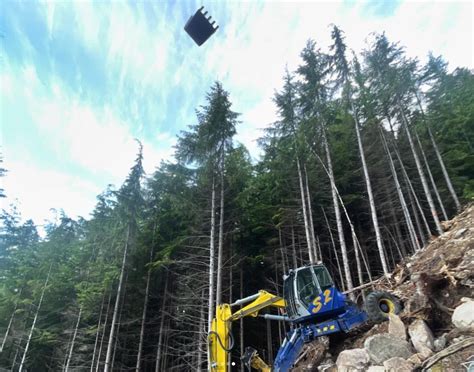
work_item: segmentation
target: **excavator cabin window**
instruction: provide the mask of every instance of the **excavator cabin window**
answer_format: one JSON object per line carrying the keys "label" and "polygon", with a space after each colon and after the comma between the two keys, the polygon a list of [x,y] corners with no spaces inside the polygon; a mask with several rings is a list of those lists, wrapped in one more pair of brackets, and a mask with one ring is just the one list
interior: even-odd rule
{"label": "excavator cabin window", "polygon": [[318,295],[325,290],[333,286],[332,280],[327,270],[324,266],[313,266],[298,270],[297,275],[297,286],[298,296],[305,306],[309,306],[312,300]]}
{"label": "excavator cabin window", "polygon": [[317,266],[313,267],[315,275],[316,275],[321,291],[328,289],[334,285],[332,279],[327,270],[324,266]]}

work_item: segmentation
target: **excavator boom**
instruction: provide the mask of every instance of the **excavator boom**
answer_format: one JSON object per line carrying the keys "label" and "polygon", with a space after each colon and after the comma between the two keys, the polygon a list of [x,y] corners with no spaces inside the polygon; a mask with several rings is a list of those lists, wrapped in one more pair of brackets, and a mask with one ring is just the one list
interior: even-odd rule
{"label": "excavator boom", "polygon": [[[305,344],[313,341],[322,336],[342,332],[346,333],[366,322],[369,318],[375,321],[386,320],[390,313],[398,313],[400,309],[400,304],[397,298],[388,293],[376,291],[368,295],[364,310],[347,300],[344,294],[337,289],[325,266],[320,263],[314,265],[306,266],[292,270],[284,278],[283,288],[284,298],[276,296],[263,290],[252,296],[239,300],[232,304],[222,304],[216,307],[216,316],[212,323],[212,328],[209,334],[211,372],[226,372],[228,355],[233,345],[233,340],[231,330],[231,323],[244,317],[249,316],[256,317],[262,309],[269,307],[285,308],[285,315],[264,314],[263,318],[290,321],[293,325],[285,337],[271,368],[260,358],[255,349],[247,348],[243,359],[247,366],[266,372],[287,372],[293,368]],[[231,307],[248,304],[233,313]]]}
{"label": "excavator boom", "polygon": [[[233,339],[231,331],[231,323],[244,317],[248,316],[257,317],[261,310],[270,307],[285,308],[285,303],[284,299],[263,290],[256,294],[230,304],[222,304],[217,306],[216,311],[216,315],[212,322],[212,326],[208,338],[211,357],[211,372],[225,372],[227,367],[228,358],[228,354],[233,345]],[[269,367],[256,355],[251,362],[255,366],[259,365],[263,368],[262,371],[270,371]],[[232,314],[231,307],[248,303],[248,304]]]}

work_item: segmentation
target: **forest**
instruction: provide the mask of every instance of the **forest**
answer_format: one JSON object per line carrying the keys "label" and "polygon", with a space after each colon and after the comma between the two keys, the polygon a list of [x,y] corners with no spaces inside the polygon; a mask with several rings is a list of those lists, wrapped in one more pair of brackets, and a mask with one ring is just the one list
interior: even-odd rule
{"label": "forest", "polygon": [[[255,163],[245,147],[233,140],[241,122],[240,113],[233,111],[232,96],[219,81],[210,86],[203,106],[197,107],[194,123],[178,135],[174,159],[157,164],[153,175],[144,175],[141,143],[137,141],[137,153],[125,182],[119,187],[110,186],[100,194],[90,218],[72,219],[63,213],[46,227],[42,238],[32,220],[24,221],[15,206],[2,210],[0,240],[0,369],[16,371],[207,371],[207,333],[217,304],[229,303],[263,289],[276,294],[282,293],[282,276],[291,269],[322,260],[341,290],[350,290],[391,272],[398,263],[419,250],[445,229],[443,224],[474,198],[474,72],[464,68],[449,69],[442,56],[429,55],[425,64],[408,56],[404,48],[383,34],[370,35],[365,50],[356,56],[345,42],[344,32],[335,26],[331,30],[332,45],[322,47],[310,39],[301,52],[299,67],[294,71],[282,71],[282,88],[272,97],[279,120],[268,126],[259,141],[262,157]],[[233,324],[235,346],[232,354],[233,370],[244,370],[239,357],[246,346],[253,346],[268,363],[274,358],[288,326],[282,322],[251,318]],[[1,175],[8,178],[8,163],[3,163]]]}

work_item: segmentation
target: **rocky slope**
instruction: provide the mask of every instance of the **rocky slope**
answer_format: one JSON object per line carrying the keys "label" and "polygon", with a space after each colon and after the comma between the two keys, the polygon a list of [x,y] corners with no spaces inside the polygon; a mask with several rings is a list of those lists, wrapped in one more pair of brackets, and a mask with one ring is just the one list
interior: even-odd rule
{"label": "rocky slope", "polygon": [[452,220],[445,223],[445,233],[431,240],[430,244],[402,263],[395,269],[390,278],[383,278],[376,282],[373,289],[392,292],[403,301],[404,307],[399,316],[391,316],[389,321],[380,324],[364,326],[348,335],[319,340],[307,346],[294,371],[368,371],[372,372],[393,371],[474,371],[474,205],[471,204]]}

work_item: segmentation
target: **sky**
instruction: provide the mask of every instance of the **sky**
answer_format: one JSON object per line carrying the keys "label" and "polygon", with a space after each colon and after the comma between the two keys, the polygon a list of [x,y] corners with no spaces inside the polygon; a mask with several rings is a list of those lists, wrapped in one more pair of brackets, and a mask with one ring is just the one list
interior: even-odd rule
{"label": "sky", "polygon": [[[172,160],[177,133],[196,123],[195,109],[205,103],[205,95],[214,81],[219,80],[229,92],[234,111],[242,113],[236,140],[246,146],[255,160],[260,156],[256,140],[262,135],[262,130],[276,119],[272,96],[281,86],[285,68],[294,71],[299,63],[299,54],[310,37],[324,50],[330,43],[330,24],[336,24],[345,32],[347,45],[357,53],[366,47],[374,32],[385,32],[389,39],[406,47],[407,54],[424,61],[429,51],[445,57],[451,69],[462,67],[473,68],[473,3],[469,1],[429,1],[373,0],[260,2],[214,1],[199,2],[182,0],[162,1],[19,1],[3,0],[0,5],[0,150],[7,173],[0,181],[8,198],[0,199],[1,209],[16,203],[24,219],[32,218],[39,226],[56,215],[52,209],[63,210],[68,216],[88,218],[96,202],[96,196],[110,184],[121,186],[139,150],[135,138],[143,142],[145,171],[150,175],[162,160]],[[219,26],[218,30],[202,47],[197,47],[183,29],[187,20],[202,4]]]}

